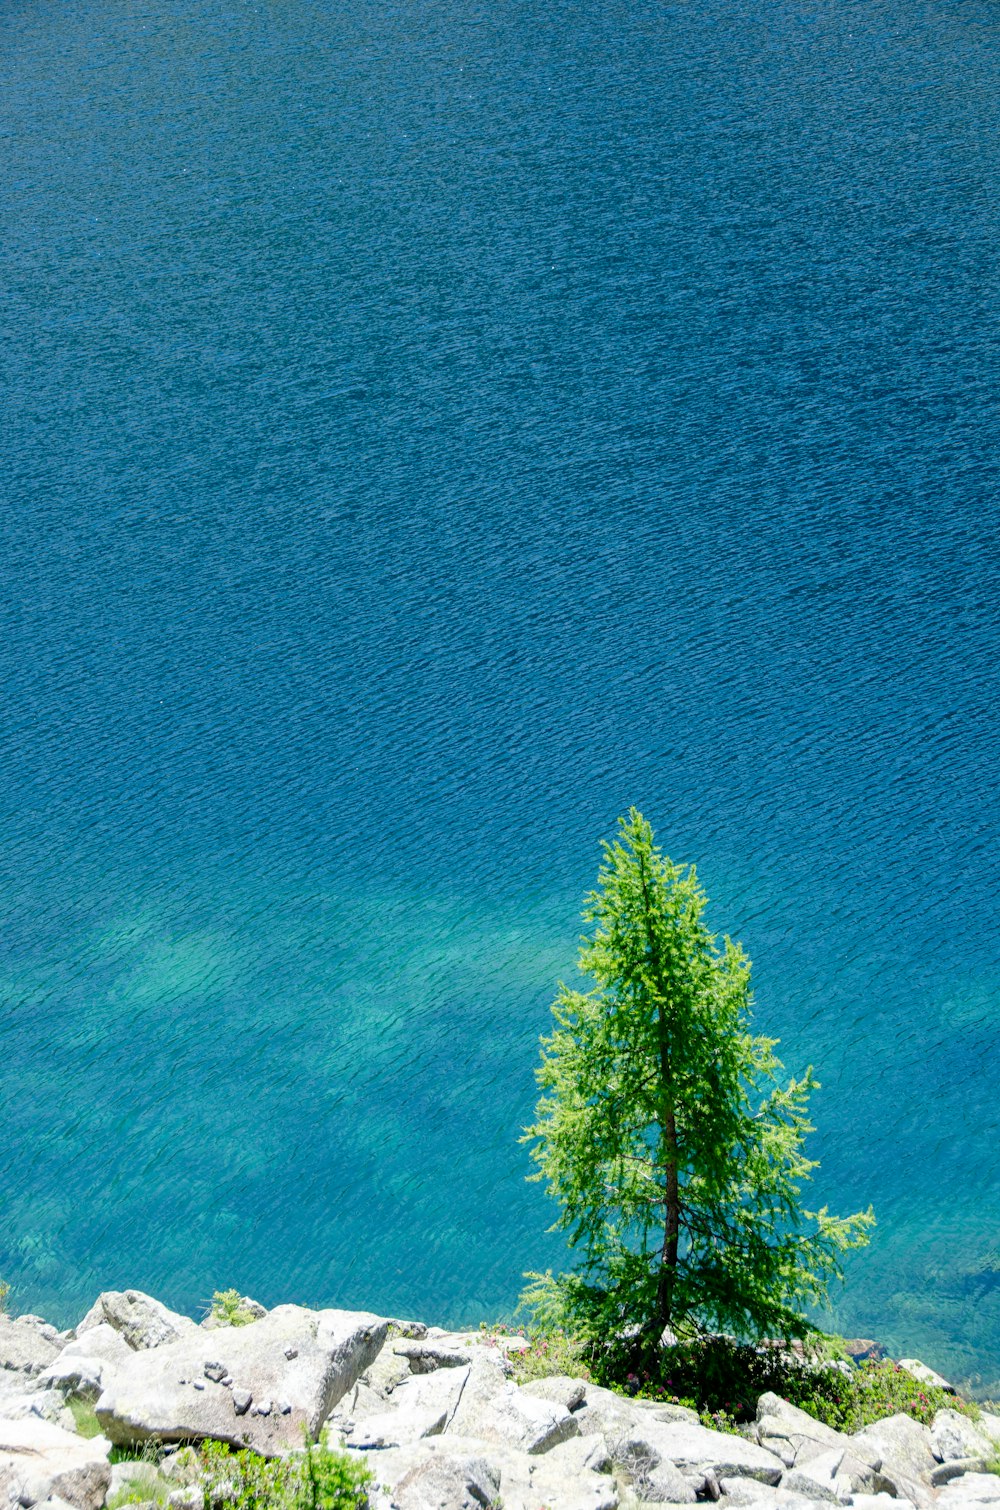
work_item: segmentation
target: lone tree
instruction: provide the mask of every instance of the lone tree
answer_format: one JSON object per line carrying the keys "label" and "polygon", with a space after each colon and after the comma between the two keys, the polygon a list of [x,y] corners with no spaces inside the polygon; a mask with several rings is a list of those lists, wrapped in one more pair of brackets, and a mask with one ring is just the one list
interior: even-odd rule
{"label": "lone tree", "polygon": [[634,808],[619,823],[618,842],[605,844],[597,889],[586,898],[583,917],[594,929],[582,942],[579,966],[596,984],[586,993],[561,985],[553,1009],[556,1028],[542,1043],[537,1121],[525,1132],[538,1172],[562,1209],[556,1224],[583,1255],[577,1274],[534,1276],[524,1298],[543,1322],[560,1324],[593,1339],[626,1333],[654,1349],[666,1328],[683,1337],[715,1327],[745,1337],[804,1336],[814,1330],[800,1312],[823,1298],[846,1250],[867,1243],[872,1211],[841,1219],[801,1205],[801,1185],[818,1165],[803,1154],[809,1093],[818,1085],[810,1071],[782,1086],[775,1041],[750,1033],[750,960],[727,936],[721,949],[702,919],[707,900],[693,869],[675,864],[656,847],[650,824]]}

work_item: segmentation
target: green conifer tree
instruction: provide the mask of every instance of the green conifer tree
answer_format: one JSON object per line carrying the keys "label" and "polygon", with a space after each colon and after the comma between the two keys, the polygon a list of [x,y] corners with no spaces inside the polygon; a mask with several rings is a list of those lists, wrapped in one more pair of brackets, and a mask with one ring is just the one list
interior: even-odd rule
{"label": "green conifer tree", "polygon": [[553,1009],[555,1030],[543,1040],[536,1122],[526,1132],[538,1172],[562,1210],[556,1223],[582,1257],[575,1274],[533,1276],[524,1298],[542,1321],[596,1337],[631,1331],[654,1348],[665,1328],[680,1336],[715,1328],[743,1337],[802,1336],[813,1330],[801,1312],[824,1297],[846,1250],[867,1243],[872,1211],[844,1218],[802,1208],[801,1187],[818,1165],[804,1154],[813,1071],[782,1086],[774,1041],[750,1033],[750,960],[727,936],[721,949],[702,919],[707,900],[693,869],[674,864],[657,849],[650,824],[634,809],[619,821],[618,842],[606,844],[597,889],[586,898],[583,916],[594,929],[582,942],[579,966],[596,984],[586,993],[561,985]]}

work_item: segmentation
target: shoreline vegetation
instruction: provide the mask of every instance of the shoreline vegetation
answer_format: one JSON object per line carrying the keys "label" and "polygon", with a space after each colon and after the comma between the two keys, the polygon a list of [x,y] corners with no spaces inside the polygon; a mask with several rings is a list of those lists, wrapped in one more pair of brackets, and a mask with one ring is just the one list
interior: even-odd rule
{"label": "shoreline vegetation", "polygon": [[466,1333],[378,1315],[284,1305],[269,1310],[232,1290],[219,1293],[200,1324],[137,1290],[103,1293],[74,1329],[61,1332],[37,1316],[0,1317],[0,1493],[23,1510],[119,1510],[138,1504],[154,1510],[413,1510],[626,1510],[701,1502],[808,1510],[835,1503],[875,1510],[951,1510],[1000,1502],[1000,1406],[972,1402],[917,1360],[891,1361],[874,1342],[815,1337],[808,1345],[748,1344],[720,1335],[660,1344],[666,1383],[636,1375],[601,1383],[618,1349],[567,1335],[487,1325]]}

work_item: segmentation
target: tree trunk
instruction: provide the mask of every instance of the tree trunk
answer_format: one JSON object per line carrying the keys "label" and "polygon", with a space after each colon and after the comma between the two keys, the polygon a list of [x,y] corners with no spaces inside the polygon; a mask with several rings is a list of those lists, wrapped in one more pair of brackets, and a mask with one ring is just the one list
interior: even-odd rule
{"label": "tree trunk", "polygon": [[[677,1270],[680,1226],[680,1206],[676,1118],[672,1103],[668,1102],[664,1112],[661,1132],[664,1172],[664,1234],[661,1252],[661,1264],[657,1285],[657,1325],[662,1328],[670,1325],[672,1317],[674,1284]],[[669,1097],[669,1063],[665,1015],[661,1006],[659,1013],[661,1075],[664,1080],[664,1090]]]}
{"label": "tree trunk", "polygon": [[668,999],[666,978],[656,947],[652,927],[651,906],[643,857],[639,855],[639,869],[643,898],[645,927],[650,963],[659,994],[657,1006],[658,1047],[661,1088],[660,1145],[663,1174],[664,1233],[657,1279],[656,1324],[661,1331],[672,1323],[673,1293],[678,1261],[680,1222],[679,1155],[669,1047],[669,1025],[666,1011]]}

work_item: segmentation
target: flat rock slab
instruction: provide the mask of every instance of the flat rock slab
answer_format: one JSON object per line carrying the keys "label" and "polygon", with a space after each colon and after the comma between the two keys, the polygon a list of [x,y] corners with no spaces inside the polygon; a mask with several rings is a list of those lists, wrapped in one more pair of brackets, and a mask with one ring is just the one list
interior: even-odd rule
{"label": "flat rock slab", "polygon": [[100,1510],[111,1483],[111,1468],[107,1457],[111,1443],[102,1437],[86,1439],[33,1416],[19,1420],[0,1420],[0,1501],[32,1506],[53,1498],[60,1498],[78,1510]]}
{"label": "flat rock slab", "polygon": [[954,1480],[941,1491],[937,1504],[943,1510],[967,1510],[967,1507],[983,1505],[1000,1505],[1000,1476],[993,1474],[968,1474],[961,1478]]}
{"label": "flat rock slab", "polygon": [[[722,1504],[728,1510],[732,1507],[750,1507],[754,1510],[788,1510],[811,1510],[821,1503],[813,1497],[782,1488],[775,1488],[753,1480],[742,1478],[719,1481],[723,1496]],[[899,1510],[893,1500],[887,1510]]]}
{"label": "flat rock slab", "polygon": [[388,1321],[371,1314],[281,1306],[251,1325],[206,1331],[197,1328],[177,1341],[152,1348],[115,1367],[112,1385],[100,1395],[95,1407],[100,1424],[112,1442],[125,1445],[152,1439],[166,1442],[215,1439],[270,1455],[302,1445],[306,1433],[316,1436],[333,1408],[380,1352],[387,1335]]}
{"label": "flat rock slab", "polygon": [[700,1425],[686,1422],[668,1423],[649,1422],[642,1425],[642,1434],[651,1440],[662,1457],[672,1462],[688,1476],[712,1470],[717,1478],[751,1478],[766,1484],[777,1485],[781,1479],[784,1466],[780,1458],[768,1450],[738,1435],[715,1431]]}

